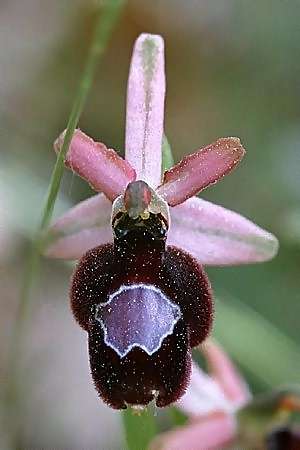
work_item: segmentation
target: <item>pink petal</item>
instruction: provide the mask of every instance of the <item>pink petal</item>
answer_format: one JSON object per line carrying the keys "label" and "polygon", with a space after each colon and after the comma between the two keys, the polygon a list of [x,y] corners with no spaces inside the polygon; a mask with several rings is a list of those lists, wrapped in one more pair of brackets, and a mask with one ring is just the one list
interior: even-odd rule
{"label": "pink petal", "polygon": [[224,350],[210,339],[208,339],[201,347],[202,352],[204,355],[208,364],[209,368],[211,374],[221,387],[223,391],[236,410],[242,407],[249,401],[251,397],[248,387],[245,381],[239,373],[229,357]]}
{"label": "pink petal", "polygon": [[55,258],[72,259],[79,259],[86,251],[97,246],[108,242],[112,242],[112,234],[110,222],[110,218],[112,206],[111,202],[102,194],[98,194],[80,203],[71,209],[56,221],[50,228],[48,238],[48,244],[45,250],[46,256]]}
{"label": "pink petal", "polygon": [[126,159],[135,169],[137,174],[137,178],[146,181],[153,189],[161,183],[162,143],[164,112],[165,84],[164,61],[164,41],[159,35],[142,34],[136,41],[131,62],[127,93],[126,130]]}
{"label": "pink petal", "polygon": [[159,187],[158,192],[171,206],[177,205],[214,183],[233,170],[243,157],[245,152],[238,138],[232,137],[219,139],[215,142],[186,157],[169,170],[165,172],[163,184]]}
{"label": "pink petal", "polygon": [[236,429],[236,424],[234,419],[232,416],[223,414],[215,414],[206,417],[170,432],[164,433],[153,441],[150,447],[150,450],[220,450],[235,437]]}
{"label": "pink petal", "polygon": [[234,212],[199,198],[193,197],[182,204],[170,209],[171,215],[171,225],[168,236],[168,244],[180,247],[185,250],[199,260],[199,262],[205,265],[233,265],[237,264],[259,262],[269,260],[277,253],[278,247],[278,241],[274,236],[256,225],[244,217]]}
{"label": "pink petal", "polygon": [[[70,168],[87,181],[95,191],[101,191],[112,201],[125,190],[128,183],[135,180],[135,172],[129,163],[122,158],[112,149],[107,149],[104,144],[95,142],[81,131],[78,129],[74,132],[65,161],[66,166]],[[60,150],[63,143],[64,133],[62,133],[56,141],[54,146],[56,153]]]}
{"label": "pink petal", "polygon": [[177,407],[190,417],[194,417],[205,416],[216,411],[222,411],[230,413],[233,412],[232,404],[229,399],[227,399],[218,382],[202,370],[197,364],[192,364],[192,371],[191,380],[187,390],[183,397],[175,403]]}

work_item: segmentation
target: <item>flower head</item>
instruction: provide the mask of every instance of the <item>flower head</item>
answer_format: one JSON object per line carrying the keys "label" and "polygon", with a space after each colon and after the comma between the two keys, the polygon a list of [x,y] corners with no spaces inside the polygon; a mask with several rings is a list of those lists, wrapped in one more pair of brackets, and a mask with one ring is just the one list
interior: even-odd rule
{"label": "flower head", "polygon": [[[162,146],[165,88],[164,61],[164,45],[161,36],[142,34],[137,40],[134,48],[128,84],[127,103],[125,159],[101,143],[97,143],[79,130],[75,131],[64,163],[88,182],[99,194],[77,205],[56,222],[50,230],[50,243],[46,251],[47,256],[70,259],[81,259],[74,273],[71,288],[71,304],[76,320],[88,334],[91,369],[96,388],[103,399],[114,408],[124,408],[128,405],[145,405],[154,399],[158,406],[165,406],[177,400],[184,392],[188,384],[191,365],[191,348],[201,343],[210,331],[213,313],[212,296],[209,282],[201,264],[216,264],[221,265],[261,261],[271,258],[277,251],[276,238],[239,215],[193,196],[220,179],[234,168],[244,156],[244,150],[238,138],[222,138],[188,156],[162,175]],[[61,149],[63,138],[62,134],[55,143],[56,152]]]}

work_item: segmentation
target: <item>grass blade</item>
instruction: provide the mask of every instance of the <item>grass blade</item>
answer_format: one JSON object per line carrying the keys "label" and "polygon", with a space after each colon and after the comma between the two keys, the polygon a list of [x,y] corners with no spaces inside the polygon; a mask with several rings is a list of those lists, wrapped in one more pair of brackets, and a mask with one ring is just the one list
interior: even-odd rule
{"label": "grass blade", "polygon": [[72,136],[77,125],[87,97],[87,95],[91,86],[97,63],[99,59],[103,54],[115,24],[120,14],[122,6],[126,2],[123,0],[105,0],[103,10],[96,25],[94,35],[87,60],[83,75],[78,89],[78,93],[73,105],[67,126],[67,128],[62,148],[59,154],[51,177],[48,195],[41,222],[41,230],[48,226],[52,215],[54,206],[59,189],[64,169],[63,161],[68,150]]}
{"label": "grass blade", "polygon": [[7,390],[6,403],[6,409],[8,417],[8,426],[10,430],[11,437],[10,448],[20,448],[20,420],[18,420],[18,413],[20,369],[21,347],[26,334],[26,328],[29,322],[32,301],[31,292],[34,281],[37,276],[39,266],[40,248],[42,244],[42,236],[45,228],[49,225],[60,186],[64,169],[64,160],[74,131],[77,125],[92,83],[97,63],[104,52],[111,34],[120,14],[125,1],[123,0],[106,0],[103,4],[102,11],[97,20],[94,34],[74,103],[70,115],[62,148],[57,158],[56,163],[51,178],[47,197],[40,224],[36,237],[31,247],[27,263],[25,268],[24,279],[12,340],[12,346],[10,354],[11,358],[9,370],[9,380]]}

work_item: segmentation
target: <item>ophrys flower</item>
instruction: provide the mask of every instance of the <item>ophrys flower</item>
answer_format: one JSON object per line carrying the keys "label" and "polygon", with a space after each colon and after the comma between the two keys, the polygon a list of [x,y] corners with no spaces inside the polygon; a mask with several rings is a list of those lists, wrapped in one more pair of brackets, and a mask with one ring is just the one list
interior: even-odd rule
{"label": "ophrys flower", "polygon": [[[95,385],[102,398],[113,408],[124,408],[128,405],[147,405],[153,398],[158,406],[165,406],[177,400],[184,392],[189,380],[191,361],[191,348],[201,343],[210,331],[213,314],[212,296],[209,282],[201,264],[214,264],[221,265],[261,261],[271,258],[277,251],[277,239],[241,216],[193,196],[231,171],[243,157],[244,150],[238,138],[222,138],[185,158],[161,176],[165,86],[163,41],[161,37],[143,34],[136,41],[129,75],[127,103],[125,160],[103,144],[95,142],[79,130],[74,133],[65,164],[89,182],[99,194],[81,203],[68,212],[52,226],[48,256],[70,259],[81,259],[74,273],[71,288],[71,303],[76,320],[88,333],[91,370]],[[61,148],[63,135],[54,143],[57,151]]]}

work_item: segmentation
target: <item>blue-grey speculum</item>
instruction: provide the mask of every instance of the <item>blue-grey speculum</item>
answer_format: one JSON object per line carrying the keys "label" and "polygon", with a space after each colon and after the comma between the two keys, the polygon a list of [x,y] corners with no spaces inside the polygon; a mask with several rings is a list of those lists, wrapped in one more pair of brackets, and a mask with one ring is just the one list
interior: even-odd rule
{"label": "blue-grey speculum", "polygon": [[99,304],[97,307],[96,319],[100,322],[104,332],[104,339],[105,343],[118,353],[121,358],[131,351],[134,347],[138,347],[142,349],[150,355],[156,352],[160,348],[163,341],[167,336],[173,333],[174,327],[181,316],[180,307],[172,302],[162,291],[154,286],[140,283],[142,284],[123,285],[119,289],[109,296],[109,300],[105,303]]}

